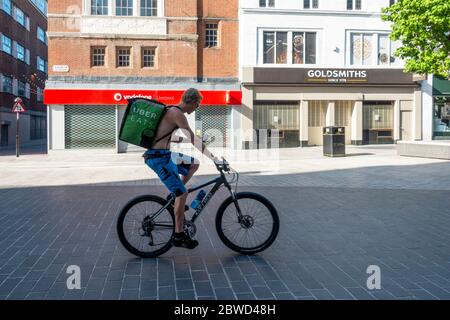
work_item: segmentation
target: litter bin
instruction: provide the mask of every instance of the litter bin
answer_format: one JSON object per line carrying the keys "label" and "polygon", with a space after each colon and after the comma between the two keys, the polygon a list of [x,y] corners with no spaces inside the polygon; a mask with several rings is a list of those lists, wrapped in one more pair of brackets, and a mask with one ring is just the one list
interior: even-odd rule
{"label": "litter bin", "polygon": [[325,156],[336,157],[345,156],[345,127],[328,126],[323,128],[323,152]]}

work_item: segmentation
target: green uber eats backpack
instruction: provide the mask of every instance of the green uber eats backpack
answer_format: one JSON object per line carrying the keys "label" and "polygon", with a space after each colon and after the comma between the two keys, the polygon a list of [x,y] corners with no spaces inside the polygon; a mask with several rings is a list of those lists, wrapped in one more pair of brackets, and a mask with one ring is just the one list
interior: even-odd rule
{"label": "green uber eats backpack", "polygon": [[121,124],[119,136],[119,140],[129,143],[148,149],[152,147],[158,127],[166,111],[166,107],[164,104],[157,101],[143,98],[136,98],[134,99],[130,99],[128,104]]}

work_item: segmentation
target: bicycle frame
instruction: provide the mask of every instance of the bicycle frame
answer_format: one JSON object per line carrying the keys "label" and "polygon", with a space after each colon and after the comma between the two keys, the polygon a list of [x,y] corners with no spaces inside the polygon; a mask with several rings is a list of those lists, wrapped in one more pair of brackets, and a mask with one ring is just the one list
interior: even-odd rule
{"label": "bicycle frame", "polygon": [[[190,193],[194,192],[204,187],[209,185],[214,184],[211,190],[205,196],[201,202],[195,210],[195,212],[191,220],[193,223],[198,218],[210,200],[223,184],[229,190],[235,204],[238,212],[238,216],[240,217],[242,216],[241,211],[234,193],[225,176],[221,170],[219,175],[221,176],[200,185],[188,189],[187,192]],[[151,218],[152,220],[158,216],[170,205],[176,200],[173,194],[171,198],[167,203],[167,204],[158,210]]]}

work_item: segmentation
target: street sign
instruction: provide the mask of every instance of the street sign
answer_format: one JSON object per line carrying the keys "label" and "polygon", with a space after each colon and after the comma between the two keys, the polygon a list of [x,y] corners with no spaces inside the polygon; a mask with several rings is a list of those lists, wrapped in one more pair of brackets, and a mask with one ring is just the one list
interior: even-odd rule
{"label": "street sign", "polygon": [[13,108],[13,112],[25,112],[25,110],[23,104],[15,104]]}
{"label": "street sign", "polygon": [[12,111],[15,112],[19,113],[20,112],[25,112],[25,108],[23,103],[21,99],[20,98],[16,98],[18,99],[15,99],[15,105],[14,103]]}
{"label": "street sign", "polygon": [[19,139],[20,141],[19,132],[20,134],[19,125],[20,113],[25,112],[25,108],[21,98],[17,97],[14,101],[15,102],[13,106],[12,111],[16,113],[16,157],[19,157],[20,151],[20,144]]}

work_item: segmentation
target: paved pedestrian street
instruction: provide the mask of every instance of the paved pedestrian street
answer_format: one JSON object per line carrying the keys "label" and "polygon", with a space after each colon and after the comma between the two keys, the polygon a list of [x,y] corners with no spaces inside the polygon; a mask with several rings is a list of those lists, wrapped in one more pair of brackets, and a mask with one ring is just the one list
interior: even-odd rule
{"label": "paved pedestrian street", "polygon": [[[116,218],[121,207],[134,196],[149,193],[166,194],[161,186],[80,186],[9,188],[0,189],[0,298],[5,299],[346,299],[450,299],[450,198],[447,190],[423,190],[332,187],[241,187],[240,191],[247,190],[263,194],[275,204],[281,218],[280,233],[275,243],[264,252],[253,256],[244,256],[233,252],[222,244],[215,231],[214,220],[216,210],[226,196],[224,190],[219,191],[197,223],[200,246],[193,250],[174,248],[157,259],[140,259],[128,253],[121,245],[116,234]],[[369,290],[367,286],[367,267],[377,265],[381,272],[381,289]],[[81,271],[81,289],[68,290],[66,283],[69,275],[67,268],[73,265],[79,266]]]}

